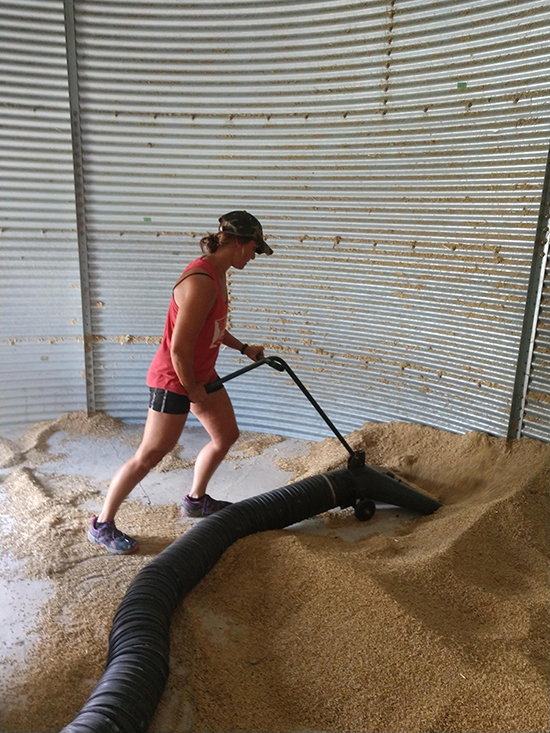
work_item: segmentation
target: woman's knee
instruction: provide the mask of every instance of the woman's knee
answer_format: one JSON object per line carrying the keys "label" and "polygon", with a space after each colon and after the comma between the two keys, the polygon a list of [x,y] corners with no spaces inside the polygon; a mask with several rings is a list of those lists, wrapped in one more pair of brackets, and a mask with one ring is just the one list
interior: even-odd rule
{"label": "woman's knee", "polygon": [[140,450],[136,453],[135,458],[141,467],[149,471],[153,469],[164,457],[169,451],[160,449],[143,449],[145,450]]}
{"label": "woman's knee", "polygon": [[238,439],[240,435],[239,427],[235,426],[232,430],[224,433],[215,440],[214,441],[216,447],[219,451],[223,452],[227,452],[231,447]]}
{"label": "woman's knee", "polygon": [[231,446],[239,439],[240,435],[240,431],[238,427],[239,426],[235,426],[234,431],[231,433],[230,438],[230,446]]}

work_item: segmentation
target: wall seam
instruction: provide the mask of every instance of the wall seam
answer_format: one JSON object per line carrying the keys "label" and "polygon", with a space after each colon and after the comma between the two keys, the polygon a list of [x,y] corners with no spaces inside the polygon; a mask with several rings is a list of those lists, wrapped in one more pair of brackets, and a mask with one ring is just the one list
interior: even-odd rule
{"label": "wall seam", "polygon": [[525,313],[523,323],[518,355],[518,359],[510,411],[510,417],[507,436],[509,440],[521,437],[525,412],[525,406],[533,358],[535,340],[541,305],[543,286],[550,240],[549,236],[550,180],[550,150],[549,150],[544,178],[529,281],[526,299]]}
{"label": "wall seam", "polygon": [[69,101],[70,111],[75,200],[81,293],[82,321],[86,386],[86,397],[88,414],[96,412],[93,354],[91,306],[88,261],[88,251],[85,200],[79,92],[74,0],[64,0],[64,9]]}

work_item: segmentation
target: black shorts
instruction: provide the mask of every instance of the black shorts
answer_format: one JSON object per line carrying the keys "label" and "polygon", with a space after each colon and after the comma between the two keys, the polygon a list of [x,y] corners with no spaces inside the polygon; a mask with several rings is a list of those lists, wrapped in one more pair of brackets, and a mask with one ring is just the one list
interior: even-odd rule
{"label": "black shorts", "polygon": [[150,388],[150,397],[149,408],[155,411],[170,414],[181,415],[189,413],[190,409],[190,399],[185,395],[183,395],[159,388]]}

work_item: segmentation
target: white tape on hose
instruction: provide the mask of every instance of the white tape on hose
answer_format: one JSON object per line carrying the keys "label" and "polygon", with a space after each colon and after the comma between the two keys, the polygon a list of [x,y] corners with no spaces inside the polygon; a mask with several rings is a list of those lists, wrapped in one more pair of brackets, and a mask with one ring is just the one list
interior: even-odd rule
{"label": "white tape on hose", "polygon": [[333,502],[336,506],[337,502],[337,499],[335,489],[332,482],[327,475],[323,473],[323,474],[320,475],[325,479],[329,486],[331,490],[333,499]]}

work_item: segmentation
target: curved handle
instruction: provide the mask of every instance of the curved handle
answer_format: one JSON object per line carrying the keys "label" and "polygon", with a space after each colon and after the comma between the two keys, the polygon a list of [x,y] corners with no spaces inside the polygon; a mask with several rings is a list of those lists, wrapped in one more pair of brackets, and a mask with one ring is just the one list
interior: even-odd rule
{"label": "curved handle", "polygon": [[209,394],[222,388],[224,383],[265,363],[270,363],[269,361],[271,357],[264,357],[260,352],[256,356],[257,361],[253,362],[245,367],[227,375],[225,377],[219,378],[210,383],[204,385],[205,391]]}
{"label": "curved handle", "polygon": [[206,392],[209,393],[219,390],[225,382],[262,365],[266,364],[280,372],[286,372],[292,379],[348,452],[350,456],[350,464],[349,468],[358,468],[364,465],[364,456],[361,451],[355,452],[349,445],[300,380],[282,357],[274,356],[263,357],[259,353],[255,358],[262,357],[258,361],[252,363],[209,384],[205,385]]}
{"label": "curved handle", "polygon": [[209,394],[216,391],[220,390],[223,386],[222,378],[218,378],[212,382],[204,385],[205,389],[205,391]]}

